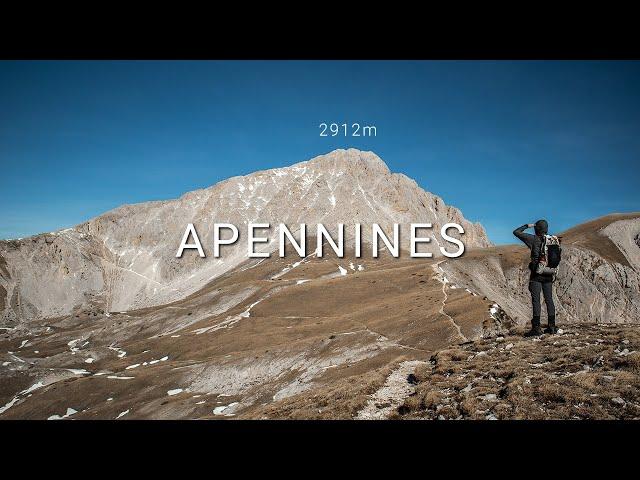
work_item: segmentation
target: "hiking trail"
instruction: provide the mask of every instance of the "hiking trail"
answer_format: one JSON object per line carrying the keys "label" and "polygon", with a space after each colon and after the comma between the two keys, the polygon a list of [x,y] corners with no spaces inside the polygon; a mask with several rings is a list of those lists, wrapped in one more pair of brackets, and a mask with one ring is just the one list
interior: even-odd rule
{"label": "hiking trail", "polygon": [[439,313],[448,318],[456,330],[463,342],[470,341],[462,332],[458,324],[454,321],[452,317],[444,311],[448,297],[448,294],[446,290],[448,281],[445,275],[443,270],[440,266],[441,263],[445,262],[445,260],[440,260],[431,266],[435,273],[434,277],[431,277],[442,283],[442,292],[444,296],[441,306],[439,310]]}
{"label": "hiking trail", "polygon": [[370,397],[365,406],[357,414],[353,419],[360,420],[380,420],[385,419],[396,409],[403,403],[408,396],[415,392],[415,385],[409,383],[408,378],[409,374],[414,373],[418,366],[427,364],[427,362],[414,360],[402,362],[387,378],[384,385],[374,393]]}

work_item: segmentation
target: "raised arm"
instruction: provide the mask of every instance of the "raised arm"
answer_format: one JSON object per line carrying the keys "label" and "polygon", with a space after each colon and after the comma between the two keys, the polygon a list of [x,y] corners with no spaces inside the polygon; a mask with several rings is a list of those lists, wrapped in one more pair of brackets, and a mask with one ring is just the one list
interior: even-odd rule
{"label": "raised arm", "polygon": [[523,242],[530,248],[534,245],[534,242],[535,236],[531,234],[525,233],[525,230],[534,226],[533,224],[525,224],[520,227],[516,228],[513,232],[514,235]]}

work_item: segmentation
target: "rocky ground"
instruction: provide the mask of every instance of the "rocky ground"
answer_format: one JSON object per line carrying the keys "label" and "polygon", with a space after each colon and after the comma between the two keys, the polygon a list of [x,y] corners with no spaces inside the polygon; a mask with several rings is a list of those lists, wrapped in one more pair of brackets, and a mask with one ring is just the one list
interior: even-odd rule
{"label": "rocky ground", "polygon": [[[323,258],[251,260],[211,283],[196,294],[168,305],[126,312],[78,311],[72,315],[49,319],[37,327],[8,328],[0,332],[0,419],[152,419],[263,418],[270,407],[287,411],[285,400],[291,397],[311,398],[330,389],[336,410],[363,402],[400,363],[408,367],[408,373],[438,349],[501,331],[509,325],[508,317],[488,299],[449,282],[442,270],[441,260],[394,259],[383,253],[379,259],[354,258],[350,252],[342,260],[328,253]],[[303,406],[294,414],[301,418],[312,415]],[[389,387],[390,394],[407,390],[395,384]],[[362,393],[356,393],[354,387],[362,385]]]}
{"label": "rocky ground", "polygon": [[[383,253],[380,258],[354,258],[351,251],[342,260],[329,253],[324,258],[250,260],[208,284],[197,293],[172,304],[131,311],[106,313],[98,308],[77,310],[71,315],[48,319],[37,325],[4,328],[0,333],[0,419],[335,419],[436,418],[507,419],[635,418],[640,415],[638,396],[640,331],[635,325],[575,323],[560,312],[561,335],[524,340],[522,319],[516,320],[507,313],[514,298],[524,304],[526,291],[509,282],[512,275],[526,275],[521,246],[472,250],[461,260],[393,258]],[[495,292],[500,292],[505,304],[495,302]]]}
{"label": "rocky ground", "polygon": [[640,328],[628,325],[584,325],[565,326],[558,335],[546,335],[536,338],[524,338],[522,329],[514,329],[509,335],[469,342],[441,350],[431,356],[410,362],[405,361],[354,382],[349,389],[344,385],[317,392],[312,396],[290,398],[261,412],[264,418],[369,419],[425,419],[444,420],[463,419],[486,420],[512,419],[633,419],[640,417]]}
{"label": "rocky ground", "polygon": [[406,381],[416,383],[415,391],[392,413],[391,418],[416,419],[638,419],[640,415],[640,330],[637,326],[621,325],[572,325],[561,330],[561,334],[529,339],[517,334],[482,340],[440,351],[431,357],[429,362],[416,369],[415,376]]}

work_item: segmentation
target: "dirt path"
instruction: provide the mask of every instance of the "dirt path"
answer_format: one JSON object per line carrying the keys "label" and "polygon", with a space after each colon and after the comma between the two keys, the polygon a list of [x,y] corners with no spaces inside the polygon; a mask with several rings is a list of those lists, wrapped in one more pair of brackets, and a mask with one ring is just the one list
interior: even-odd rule
{"label": "dirt path", "polygon": [[408,396],[415,392],[415,386],[408,381],[408,375],[415,372],[416,367],[427,362],[419,361],[405,361],[400,364],[398,368],[391,373],[387,378],[384,385],[372,395],[363,409],[358,412],[355,418],[357,420],[379,420],[386,419],[392,411],[398,408],[405,400]]}
{"label": "dirt path", "polygon": [[460,328],[456,323],[451,316],[447,314],[444,310],[448,296],[446,284],[448,283],[443,271],[438,266],[446,260],[441,260],[432,265],[432,269],[434,270],[435,274],[433,278],[442,283],[442,289],[443,297],[442,304],[438,312],[447,318],[448,318],[453,326],[456,330],[459,337],[465,342],[469,341],[467,337],[463,334]]}

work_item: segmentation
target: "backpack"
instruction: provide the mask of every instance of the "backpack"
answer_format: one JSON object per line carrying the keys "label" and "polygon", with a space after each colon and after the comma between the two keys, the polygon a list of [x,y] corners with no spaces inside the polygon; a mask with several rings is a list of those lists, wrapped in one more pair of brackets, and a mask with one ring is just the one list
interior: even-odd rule
{"label": "backpack", "polygon": [[557,236],[551,235],[545,235],[543,238],[543,243],[541,248],[541,252],[536,269],[536,273],[541,274],[550,274],[555,276],[557,273],[561,258],[561,252],[560,241]]}

